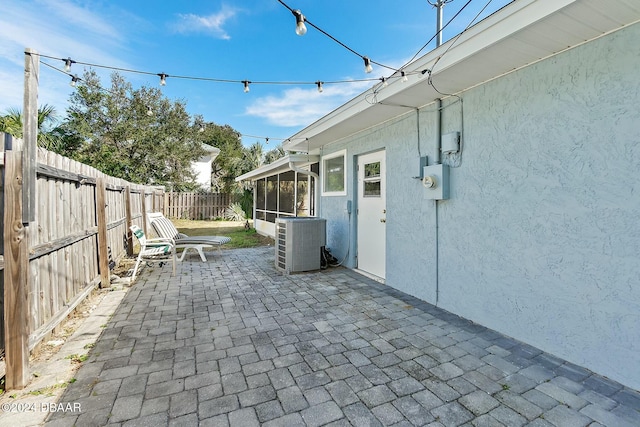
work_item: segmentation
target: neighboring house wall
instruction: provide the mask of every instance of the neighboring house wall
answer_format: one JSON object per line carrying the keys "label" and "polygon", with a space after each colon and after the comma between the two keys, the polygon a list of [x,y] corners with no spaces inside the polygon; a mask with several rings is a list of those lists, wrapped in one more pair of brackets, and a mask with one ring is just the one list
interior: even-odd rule
{"label": "neighboring house wall", "polygon": [[[428,155],[430,165],[435,153],[436,105],[431,105],[323,148],[323,155],[347,148],[348,195],[321,198],[319,217],[327,218],[327,244],[339,260],[350,246],[345,266],[355,267],[356,216],[346,214],[346,200],[355,200],[355,167],[358,155],[385,148],[387,165],[387,204],[386,284],[639,390],[640,384],[640,158],[638,60],[640,56],[640,24],[636,24],[464,92],[464,128],[461,164],[451,169],[450,200],[436,202],[427,199],[421,181],[412,178],[419,173],[419,154]],[[460,103],[452,96],[443,101],[442,134],[462,130]]]}
{"label": "neighboring house wall", "polygon": [[211,191],[212,162],[216,159],[220,152],[218,148],[206,144],[202,144],[203,148],[208,153],[202,157],[197,161],[192,163],[191,167],[196,177],[196,181],[204,191]]}
{"label": "neighboring house wall", "polygon": [[212,159],[210,155],[208,155],[203,157],[196,162],[192,162],[192,168],[196,176],[196,181],[202,189],[207,191],[211,190]]}

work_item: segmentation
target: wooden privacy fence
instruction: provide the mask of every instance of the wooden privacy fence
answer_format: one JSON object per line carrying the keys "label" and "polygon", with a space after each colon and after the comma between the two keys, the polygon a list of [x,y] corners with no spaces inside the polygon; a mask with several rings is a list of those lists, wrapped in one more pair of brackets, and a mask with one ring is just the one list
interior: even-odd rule
{"label": "wooden privacy fence", "polygon": [[231,198],[229,194],[217,193],[187,193],[165,192],[164,215],[169,218],[198,220],[209,219],[223,218],[225,214],[225,210],[231,204]]}
{"label": "wooden privacy fence", "polygon": [[70,314],[73,309],[97,286],[109,286],[110,263],[132,254],[132,239],[129,226],[136,223],[146,231],[146,212],[164,210],[164,188],[138,185],[105,175],[93,168],[40,148],[34,153],[35,179],[33,183],[21,141],[0,132],[0,141],[4,141],[1,169],[3,196],[0,200],[0,218],[3,222],[3,237],[0,249],[0,269],[4,271],[0,278],[4,299],[0,301],[3,325],[0,329],[0,343],[5,351],[6,373],[6,389],[23,388],[28,382],[28,355],[33,348]]}

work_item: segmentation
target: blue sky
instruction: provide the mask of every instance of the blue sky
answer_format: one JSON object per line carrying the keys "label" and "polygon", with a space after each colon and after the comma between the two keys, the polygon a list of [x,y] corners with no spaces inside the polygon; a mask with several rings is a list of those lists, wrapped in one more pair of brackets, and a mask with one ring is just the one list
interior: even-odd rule
{"label": "blue sky", "polygon": [[[391,71],[376,65],[370,74],[365,73],[362,59],[310,26],[305,36],[295,34],[295,16],[277,0],[190,0],[182,1],[116,0],[3,0],[0,6],[0,114],[10,108],[22,108],[24,63],[24,49],[30,47],[44,55],[111,67],[197,78],[190,79],[169,78],[162,90],[167,98],[184,100],[191,115],[201,114],[206,121],[229,125],[244,135],[243,143],[247,145],[258,141],[275,145],[375,84],[354,80],[375,79],[391,75]],[[358,53],[384,65],[400,67],[413,57],[436,32],[436,9],[425,0],[384,1],[370,0],[283,0],[291,8],[301,10],[308,20]],[[70,77],[41,65],[38,103],[54,105],[63,116],[71,93]],[[509,0],[472,0],[443,33],[445,41],[458,35],[485,6],[480,19],[503,7]],[[122,72],[123,76],[135,86],[158,86],[159,76]],[[258,82],[310,82],[306,85],[272,84],[250,84],[250,93],[244,93],[242,84],[205,81],[198,78]],[[453,0],[444,7],[444,23],[448,22],[469,0]],[[96,67],[104,85],[108,87],[110,70]],[[350,81],[338,84],[325,84],[322,94],[312,82],[319,81]],[[63,61],[43,58],[44,62],[63,69]],[[70,73],[82,75],[84,65],[74,64]],[[436,46],[433,41],[419,55],[425,54]]]}

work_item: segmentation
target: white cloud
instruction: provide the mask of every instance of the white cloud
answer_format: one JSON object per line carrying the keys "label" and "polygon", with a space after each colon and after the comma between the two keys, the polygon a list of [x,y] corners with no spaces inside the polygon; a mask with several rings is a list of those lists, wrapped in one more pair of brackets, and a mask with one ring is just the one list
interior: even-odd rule
{"label": "white cloud", "polygon": [[[32,48],[41,54],[58,58],[70,57],[75,60],[91,63],[106,64],[128,68],[127,64],[120,57],[108,53],[121,51],[126,48],[126,36],[106,19],[68,0],[4,0],[0,17],[0,68],[2,72],[0,76],[0,114],[8,108],[21,108],[23,94],[24,48]],[[62,113],[64,109],[69,95],[69,78],[43,65],[39,68],[41,75],[38,101],[55,106]],[[41,61],[61,69],[64,65],[62,61],[42,57]],[[80,75],[83,69],[82,65],[74,65],[71,72]]]}
{"label": "white cloud", "polygon": [[52,13],[65,20],[54,22],[57,27],[64,27],[68,26],[72,27],[76,30],[82,30],[82,34],[88,33],[94,35],[105,37],[111,40],[115,40],[119,42],[123,40],[123,35],[110,24],[95,14],[67,0],[44,0],[39,1]]}
{"label": "white cloud", "polygon": [[178,32],[184,33],[201,32],[209,33],[218,38],[226,40],[231,38],[223,27],[228,21],[236,16],[238,10],[224,5],[219,12],[206,16],[201,16],[193,14],[179,14],[180,21],[174,24],[174,29]]}
{"label": "white cloud", "polygon": [[297,88],[288,89],[278,96],[270,96],[258,98],[244,110],[246,115],[262,118],[270,124],[277,126],[294,127],[306,126],[314,122],[362,92],[371,86],[371,82],[354,82],[329,85],[325,85],[322,93],[318,92],[316,87],[307,89]]}

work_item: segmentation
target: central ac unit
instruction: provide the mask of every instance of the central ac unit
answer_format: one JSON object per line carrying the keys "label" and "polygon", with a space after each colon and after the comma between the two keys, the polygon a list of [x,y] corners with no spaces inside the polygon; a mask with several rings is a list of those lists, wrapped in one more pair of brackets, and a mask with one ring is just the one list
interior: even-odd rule
{"label": "central ac unit", "polygon": [[305,217],[297,217],[293,218],[280,218],[276,219],[275,265],[277,269],[288,274],[295,272],[301,272],[321,269],[321,249],[326,243],[326,220],[321,218]]}

